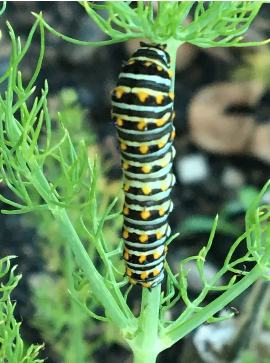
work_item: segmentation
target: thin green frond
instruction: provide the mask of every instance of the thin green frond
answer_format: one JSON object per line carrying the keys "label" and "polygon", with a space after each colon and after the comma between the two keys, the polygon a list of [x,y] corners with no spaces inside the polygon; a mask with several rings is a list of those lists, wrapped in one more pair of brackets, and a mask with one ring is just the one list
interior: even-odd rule
{"label": "thin green frond", "polygon": [[7,1],[3,1],[2,8],[0,10],[0,16],[4,13],[6,9]]}
{"label": "thin green frond", "polygon": [[[148,5],[143,2],[138,2],[136,7],[130,7],[130,2],[106,1],[104,5],[98,5],[88,1],[79,1],[89,16],[97,25],[111,39],[98,42],[90,42],[82,41],[68,37],[58,32],[50,26],[42,16],[42,14],[32,14],[41,21],[46,28],[56,35],[67,41],[81,45],[106,45],[125,41],[136,38],[146,38],[152,42],[161,43],[177,42],[178,46],[183,43],[188,42],[203,47],[221,47],[235,46],[240,47],[254,45],[260,45],[268,43],[269,39],[258,42],[242,42],[244,35],[264,2],[260,1],[215,1],[211,2],[201,1],[197,2],[191,1],[159,1],[156,9],[151,1]],[[184,22],[190,13],[194,13],[193,20],[186,24]]]}
{"label": "thin green frond", "polygon": [[37,358],[40,350],[44,348],[44,345],[32,345],[26,349],[26,345],[22,339],[20,333],[20,329],[21,323],[17,322],[14,316],[14,312],[16,305],[10,298],[10,295],[17,285],[22,276],[21,274],[15,274],[16,266],[10,269],[11,265],[10,260],[17,256],[7,256],[7,257],[0,259],[0,333],[0,362],[33,363],[41,363],[45,361]]}

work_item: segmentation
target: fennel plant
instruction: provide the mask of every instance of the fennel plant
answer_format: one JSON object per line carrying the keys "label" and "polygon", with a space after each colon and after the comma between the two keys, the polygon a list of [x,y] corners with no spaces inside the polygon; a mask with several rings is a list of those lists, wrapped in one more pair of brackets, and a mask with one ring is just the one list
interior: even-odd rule
{"label": "fennel plant", "polygon": [[[258,43],[243,43],[244,35],[263,3],[259,1],[229,1],[193,2],[159,1],[155,10],[152,1],[147,5],[139,1],[136,8],[130,8],[131,1],[107,2],[103,5],[84,1],[79,1],[91,18],[110,38],[102,42],[86,42],[67,37],[51,27],[41,14],[33,14],[36,18],[25,45],[21,45],[20,38],[16,38],[11,25],[7,23],[12,43],[12,52],[8,70],[0,79],[0,84],[7,80],[8,86],[4,96],[0,98],[0,170],[1,178],[15,195],[12,201],[1,194],[0,199],[13,207],[12,211],[4,209],[3,213],[51,213],[57,223],[62,237],[70,247],[81,270],[74,274],[76,288],[85,288],[85,300],[80,302],[74,290],[70,291],[71,298],[94,319],[112,323],[119,329],[124,340],[134,353],[134,363],[153,363],[160,352],[168,348],[204,322],[213,322],[232,317],[234,313],[218,318],[212,317],[260,277],[264,277],[270,266],[270,229],[268,223],[270,215],[270,206],[260,206],[260,201],[269,185],[269,181],[246,212],[246,232],[234,242],[220,271],[208,282],[204,274],[204,263],[214,239],[217,222],[216,217],[207,245],[198,254],[179,262],[179,273],[175,276],[167,266],[168,277],[166,290],[161,292],[160,285],[151,292],[143,288],[140,315],[136,318],[127,303],[128,287],[123,294],[123,286],[127,284],[127,278],[121,278],[121,273],[113,264],[113,258],[121,255],[121,245],[115,250],[111,250],[103,235],[103,226],[106,221],[113,220],[121,214],[115,208],[117,195],[100,218],[96,196],[96,190],[98,182],[97,161],[90,163],[85,143],[81,140],[78,153],[74,147],[73,142],[59,115],[59,125],[63,135],[56,141],[52,140],[51,119],[47,104],[48,86],[46,82],[40,96],[31,103],[27,100],[37,93],[34,86],[42,65],[45,49],[45,28],[67,41],[84,46],[105,45],[137,38],[146,38],[151,42],[168,44],[168,51],[174,60],[172,66],[174,72],[177,48],[186,41],[201,47],[230,46],[244,46],[265,44],[268,40]],[[37,66],[29,83],[25,84],[23,76],[18,69],[21,61],[28,50],[37,27],[40,29],[41,45]],[[84,247],[80,236],[72,224],[69,214],[75,209],[80,212],[83,231],[99,255],[106,273],[96,267]],[[203,286],[201,293],[194,301],[189,298],[185,267],[185,262],[195,259]],[[174,321],[167,319],[167,312],[181,298],[187,306]],[[46,167],[50,158],[55,160],[61,175],[53,180],[47,180]],[[92,297],[98,300],[105,313],[100,316],[88,308],[86,300]],[[209,291],[220,291],[221,295],[208,305],[201,306]],[[217,282],[228,270],[235,274],[226,286],[218,286]],[[249,272],[239,270],[236,266],[247,261],[256,262],[255,267]],[[234,260],[234,252],[239,245],[245,243],[248,251],[240,258]],[[194,14],[192,21],[185,25],[185,20],[190,13]],[[80,203],[76,197],[81,192],[86,198]],[[40,142],[41,132],[47,136],[44,144]],[[85,223],[85,213],[89,213],[91,223]],[[100,16],[99,10],[106,10],[107,17]],[[237,282],[237,274],[244,276]],[[69,152],[62,153],[63,148]]]}
{"label": "fennel plant", "polygon": [[[14,317],[14,311],[16,303],[12,302],[10,295],[18,283],[22,276],[21,274],[15,275],[16,266],[10,268],[11,265],[10,260],[16,257],[14,256],[9,256],[0,259],[0,282],[1,280],[0,289],[0,362],[17,363],[41,363],[45,360],[36,359],[41,349],[43,349],[44,345],[32,345],[27,349],[20,335],[20,327],[21,323],[18,323]],[[5,283],[2,281],[6,278],[8,278]]]}

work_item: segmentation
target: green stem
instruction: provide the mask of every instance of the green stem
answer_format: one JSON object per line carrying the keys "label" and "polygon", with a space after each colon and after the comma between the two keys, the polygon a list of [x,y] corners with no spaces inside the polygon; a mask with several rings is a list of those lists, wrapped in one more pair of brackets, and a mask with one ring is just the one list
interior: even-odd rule
{"label": "green stem", "polygon": [[[37,14],[33,12],[32,11],[32,15],[36,17],[41,22],[42,22],[44,27],[46,28],[55,35],[63,39],[64,40],[74,44],[86,46],[101,46],[113,44],[130,40],[131,39],[138,38],[140,34],[131,32],[130,35],[126,35],[118,32],[118,35],[115,36],[114,39],[101,41],[100,42],[92,41],[94,42],[86,41],[81,41],[64,35],[60,33],[54,29],[43,19],[41,14]],[[141,37],[145,34],[141,33]]]}
{"label": "green stem", "polygon": [[90,287],[93,293],[98,300],[104,307],[107,313],[117,326],[121,329],[127,329],[130,322],[124,315],[115,301],[112,296],[110,292],[104,283],[102,276],[99,274],[89,256],[83,246],[75,230],[70,221],[66,211],[62,209],[55,208],[51,211],[58,223],[61,232],[64,239],[69,243],[78,263],[82,268],[86,276],[90,283]]}
{"label": "green stem", "polygon": [[138,354],[135,354],[134,352],[134,363],[154,363],[156,362],[157,354],[159,353],[148,354],[145,352],[144,351],[142,355],[139,351]]}
{"label": "green stem", "polygon": [[200,312],[196,314],[189,319],[183,324],[179,325],[178,320],[171,324],[168,328],[164,330],[165,334],[163,339],[163,343],[166,344],[167,348],[169,347],[206,321],[219,311],[221,310],[235,298],[239,295],[255,282],[259,278],[265,274],[268,269],[266,261],[270,259],[270,256],[269,250],[262,258],[262,260],[265,260],[265,265],[263,262],[259,263],[244,277],[230,289],[225,292],[211,303],[203,308]]}
{"label": "green stem", "polygon": [[[105,284],[103,278],[96,269],[87,252],[83,246],[73,226],[72,225],[65,209],[57,206],[50,200],[48,200],[48,195],[50,195],[50,187],[47,180],[35,160],[27,162],[31,170],[31,183],[37,191],[44,199],[46,201],[51,212],[58,223],[62,236],[64,239],[70,246],[76,258],[77,262],[81,267],[90,283],[91,290],[95,296],[104,308],[111,319],[120,329],[135,329],[132,325],[135,321],[134,317],[130,312],[130,316],[125,316],[121,310]],[[55,196],[51,194],[51,198],[57,200]]]}
{"label": "green stem", "polygon": [[153,344],[157,337],[159,316],[159,315],[161,285],[161,283],[150,292],[148,289],[143,289],[142,295],[141,312],[139,319],[139,329],[142,333],[142,335],[138,337],[138,341],[142,349],[149,349],[149,345]]}
{"label": "green stem", "polygon": [[0,11],[0,17],[4,12],[6,8],[7,2],[8,1],[3,1],[2,7]]}
{"label": "green stem", "polygon": [[[83,316],[84,312],[80,309],[73,299],[71,299],[70,319],[71,323],[70,322],[71,330],[71,334],[69,342],[70,343],[65,355],[69,357],[69,361],[70,360],[82,363],[86,362],[86,355],[84,342],[83,329]],[[74,263],[73,254],[69,244],[65,244],[65,260],[66,262],[64,268],[65,273],[65,277],[68,282],[68,288],[72,295],[74,296],[76,292],[74,286],[74,282],[72,274],[72,271],[74,271]]]}
{"label": "green stem", "polygon": [[159,352],[165,348],[164,346],[158,337],[159,309],[160,309],[160,297],[161,285],[157,285],[151,292],[146,289],[143,289],[142,296],[141,313],[139,318],[139,322],[137,334],[133,340],[128,342],[132,349],[134,354],[134,363],[154,363]]}
{"label": "green stem", "polygon": [[170,38],[167,42],[167,51],[172,58],[172,60],[170,68],[173,73],[172,80],[171,88],[170,91],[173,92],[174,92],[175,86],[175,81],[176,63],[177,51],[180,45],[184,43],[183,42]]}

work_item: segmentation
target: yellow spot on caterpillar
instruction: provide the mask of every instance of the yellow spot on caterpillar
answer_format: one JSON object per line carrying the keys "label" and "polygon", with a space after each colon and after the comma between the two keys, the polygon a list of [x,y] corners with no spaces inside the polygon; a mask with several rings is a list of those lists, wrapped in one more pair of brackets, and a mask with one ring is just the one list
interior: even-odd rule
{"label": "yellow spot on caterpillar", "polygon": [[173,121],[176,115],[175,112],[173,112],[171,118]]}
{"label": "yellow spot on caterpillar", "polygon": [[164,250],[165,253],[167,253],[168,249],[168,247],[169,246],[165,245]]}
{"label": "yellow spot on caterpillar", "polygon": [[153,276],[157,276],[160,272],[158,269],[155,269],[153,272]]}
{"label": "yellow spot on caterpillar", "polygon": [[138,263],[144,263],[142,262],[146,261],[146,255],[141,255],[138,261],[140,262]]}
{"label": "yellow spot on caterpillar", "polygon": [[148,92],[138,91],[140,92],[137,92],[138,97],[141,102],[145,102],[146,98],[150,95],[149,94]]}
{"label": "yellow spot on caterpillar", "polygon": [[162,216],[164,215],[166,211],[164,209],[160,209],[159,211],[159,215]]}
{"label": "yellow spot on caterpillar", "polygon": [[166,124],[167,120],[159,119],[161,120],[157,120],[156,123],[156,125],[159,127],[164,126],[162,125]]}
{"label": "yellow spot on caterpillar", "polygon": [[129,164],[128,163],[124,163],[123,165],[123,169],[127,170],[129,166]]}
{"label": "yellow spot on caterpillar", "polygon": [[127,184],[126,183],[123,187],[124,191],[128,191],[129,189],[129,185]]}
{"label": "yellow spot on caterpillar", "polygon": [[121,118],[117,117],[116,121],[118,126],[123,126],[123,120]]}
{"label": "yellow spot on caterpillar", "polygon": [[145,62],[144,65],[148,67],[152,65],[153,63],[149,61]]}
{"label": "yellow spot on caterpillar", "polygon": [[139,239],[141,243],[144,243],[148,241],[148,235],[147,234],[144,234],[140,235]]}
{"label": "yellow spot on caterpillar", "polygon": [[173,130],[171,134],[170,140],[174,140],[175,136],[175,131]]}
{"label": "yellow spot on caterpillar", "polygon": [[131,60],[127,62],[129,63],[127,64],[131,65],[135,63],[135,61],[133,60]]}
{"label": "yellow spot on caterpillar", "polygon": [[165,142],[160,142],[159,141],[158,146],[160,149],[164,147],[166,144]]}
{"label": "yellow spot on caterpillar", "polygon": [[123,212],[126,216],[127,215],[129,214],[129,208],[128,207],[124,207]]}
{"label": "yellow spot on caterpillar", "polygon": [[125,250],[124,249],[124,254],[123,255],[125,260],[129,260],[129,253]]}
{"label": "yellow spot on caterpillar", "polygon": [[148,173],[151,171],[151,167],[150,169],[149,167],[145,165],[146,166],[144,166],[141,168],[143,172],[147,174]]}
{"label": "yellow spot on caterpillar", "polygon": [[131,276],[132,276],[132,272],[130,268],[126,268],[126,275]]}
{"label": "yellow spot on caterpillar", "polygon": [[151,215],[150,211],[146,210],[143,210],[141,213],[142,220],[143,219],[145,220],[148,219]]}
{"label": "yellow spot on caterpillar", "polygon": [[169,97],[172,99],[176,98],[175,97],[175,95],[171,92],[169,92]]}
{"label": "yellow spot on caterpillar", "polygon": [[119,100],[125,92],[125,90],[120,88],[116,88],[116,96]]}
{"label": "yellow spot on caterpillar", "polygon": [[143,120],[139,122],[137,126],[138,130],[144,130],[146,125],[147,125],[146,121],[144,120]]}
{"label": "yellow spot on caterpillar", "polygon": [[146,271],[142,273],[141,274],[140,276],[142,280],[144,280],[148,277],[148,273]]}
{"label": "yellow spot on caterpillar", "polygon": [[123,233],[123,238],[126,239],[129,237],[129,232],[126,230],[124,230]]}
{"label": "yellow spot on caterpillar", "polygon": [[166,191],[168,188],[168,186],[166,185],[162,185],[164,186],[161,186],[162,191]]}
{"label": "yellow spot on caterpillar", "polygon": [[142,154],[147,154],[147,153],[149,149],[150,148],[146,145],[144,144],[142,145],[141,145],[139,149]]}
{"label": "yellow spot on caterpillar", "polygon": [[125,143],[121,142],[120,144],[120,148],[123,150],[126,150],[127,149],[127,145]]}
{"label": "yellow spot on caterpillar", "polygon": [[142,192],[146,195],[149,195],[151,193],[151,189],[147,186],[146,186],[142,188]]}
{"label": "yellow spot on caterpillar", "polygon": [[168,74],[171,79],[173,75],[173,72],[172,71],[168,71]]}
{"label": "yellow spot on caterpillar", "polygon": [[170,57],[170,64],[172,62],[174,58]]}
{"label": "yellow spot on caterpillar", "polygon": [[159,232],[156,234],[156,237],[157,239],[161,239],[163,236],[163,234]]}
{"label": "yellow spot on caterpillar", "polygon": [[114,88],[108,93],[112,94],[115,90],[115,88]]}
{"label": "yellow spot on caterpillar", "polygon": [[157,252],[155,252],[153,255],[154,259],[158,259],[162,256]]}
{"label": "yellow spot on caterpillar", "polygon": [[164,262],[163,267],[165,268],[167,264],[165,263],[167,262]]}
{"label": "yellow spot on caterpillar", "polygon": [[137,283],[137,281],[132,278],[129,279],[130,284],[136,285]]}
{"label": "yellow spot on caterpillar", "polygon": [[146,282],[148,283],[142,283],[141,285],[144,287],[149,288],[151,286],[151,282]]}
{"label": "yellow spot on caterpillar", "polygon": [[161,165],[162,168],[166,167],[168,164],[169,163],[165,163]]}
{"label": "yellow spot on caterpillar", "polygon": [[163,68],[159,65],[158,64],[157,69],[158,71],[162,71]]}
{"label": "yellow spot on caterpillar", "polygon": [[156,99],[157,104],[161,104],[164,98],[164,96],[162,95],[158,95],[157,94]]}

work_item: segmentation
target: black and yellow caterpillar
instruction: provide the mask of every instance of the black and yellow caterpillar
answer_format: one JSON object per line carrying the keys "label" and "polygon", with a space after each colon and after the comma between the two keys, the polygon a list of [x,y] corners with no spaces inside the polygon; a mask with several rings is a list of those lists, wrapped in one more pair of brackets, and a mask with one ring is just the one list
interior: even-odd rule
{"label": "black and yellow caterpillar", "polygon": [[123,171],[123,187],[125,195],[125,200],[123,210],[124,219],[122,236],[124,240],[124,247],[123,256],[126,262],[126,273],[131,284],[138,284],[150,290],[163,281],[165,260],[167,249],[166,242],[171,232],[168,223],[168,216],[173,207],[170,197],[171,189],[175,182],[175,178],[171,171],[175,150],[172,144],[175,134],[173,123],[174,116],[173,105],[174,94],[170,93],[172,73],[169,69],[171,60],[166,50],[166,45],[152,44],[147,44],[140,42],[141,46],[123,66],[116,88],[111,91],[112,97],[112,117],[115,122],[120,146]]}

